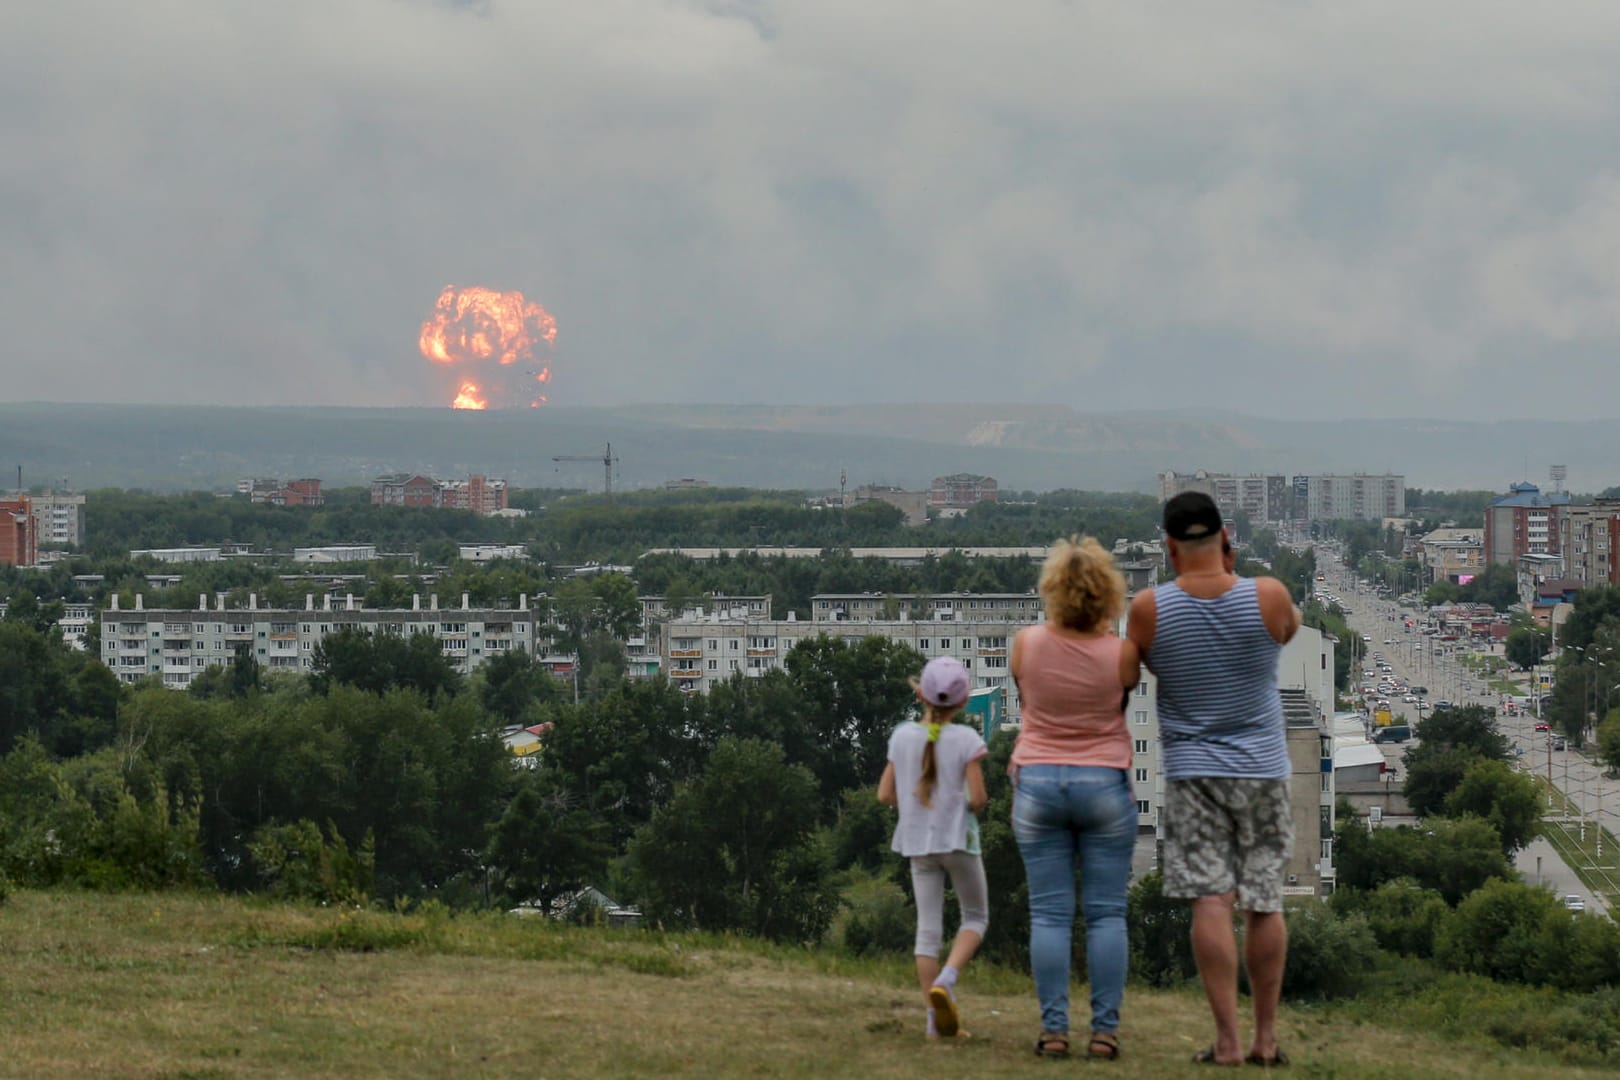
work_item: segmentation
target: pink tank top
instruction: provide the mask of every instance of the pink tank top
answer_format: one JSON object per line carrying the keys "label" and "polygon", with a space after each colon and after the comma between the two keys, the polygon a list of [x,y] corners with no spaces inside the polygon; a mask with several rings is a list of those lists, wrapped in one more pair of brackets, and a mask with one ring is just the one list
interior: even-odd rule
{"label": "pink tank top", "polygon": [[1124,690],[1118,671],[1122,640],[1113,636],[1078,639],[1054,633],[1048,624],[1040,624],[1023,629],[1018,636],[1020,675],[1021,728],[1011,760],[1016,765],[1049,764],[1130,768],[1132,749],[1124,714]]}

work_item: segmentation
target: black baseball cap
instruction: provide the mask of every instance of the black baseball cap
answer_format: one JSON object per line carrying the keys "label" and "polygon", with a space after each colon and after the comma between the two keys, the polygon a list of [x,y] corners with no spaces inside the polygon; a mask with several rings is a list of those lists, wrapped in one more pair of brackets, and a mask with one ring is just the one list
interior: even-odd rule
{"label": "black baseball cap", "polygon": [[1202,492],[1192,491],[1177,495],[1164,504],[1163,527],[1166,534],[1172,539],[1180,541],[1193,541],[1200,540],[1220,532],[1223,527],[1223,521],[1218,507],[1210,496]]}

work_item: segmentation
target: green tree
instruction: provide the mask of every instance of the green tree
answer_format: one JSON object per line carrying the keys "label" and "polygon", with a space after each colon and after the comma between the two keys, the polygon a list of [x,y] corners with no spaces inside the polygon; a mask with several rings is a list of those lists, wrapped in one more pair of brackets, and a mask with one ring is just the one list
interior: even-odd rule
{"label": "green tree", "polygon": [[612,852],[604,824],[542,772],[525,777],[493,829],[486,859],[500,877],[502,891],[511,903],[536,903],[543,912],[551,913],[555,899],[588,885],[605,871]]}
{"label": "green tree", "polygon": [[1509,855],[1523,847],[1536,835],[1541,814],[1541,802],[1535,781],[1518,773],[1503,762],[1479,759],[1467,768],[1459,783],[1445,800],[1446,814],[1452,817],[1471,815],[1488,822],[1498,833],[1505,853]]}
{"label": "green tree", "polygon": [[815,942],[824,934],[838,905],[826,853],[816,840],[817,789],[814,777],[804,767],[787,764],[780,748],[761,741],[728,739],[719,742],[701,774],[678,789],[637,834],[629,848],[630,869],[646,913],[660,921],[712,930],[737,929],[780,940]]}
{"label": "green tree", "polygon": [[1597,740],[1599,755],[1610,771],[1620,769],[1620,707],[1611,711],[1597,730]]}
{"label": "green tree", "polygon": [[488,659],[477,671],[480,679],[479,696],[485,709],[507,725],[516,725],[524,722],[536,706],[561,700],[562,686],[527,652],[519,648],[498,653]]}
{"label": "green tree", "polygon": [[1435,957],[1446,967],[1509,982],[1538,983],[1552,982],[1552,973],[1564,957],[1546,954],[1542,938],[1544,925],[1553,918],[1570,919],[1554,896],[1545,890],[1510,880],[1490,881],[1462,900],[1439,934]]}
{"label": "green tree", "polygon": [[1505,640],[1504,650],[1506,659],[1521,670],[1527,670],[1539,663],[1549,650],[1551,642],[1551,634],[1545,630],[1520,627],[1511,631]]}
{"label": "green tree", "polygon": [[1450,914],[1450,907],[1436,890],[1424,888],[1411,878],[1397,878],[1385,882],[1376,889],[1365,893],[1347,889],[1336,891],[1333,898],[1335,906],[1359,912],[1365,917],[1380,947],[1392,952],[1418,957],[1432,957],[1438,933]]}

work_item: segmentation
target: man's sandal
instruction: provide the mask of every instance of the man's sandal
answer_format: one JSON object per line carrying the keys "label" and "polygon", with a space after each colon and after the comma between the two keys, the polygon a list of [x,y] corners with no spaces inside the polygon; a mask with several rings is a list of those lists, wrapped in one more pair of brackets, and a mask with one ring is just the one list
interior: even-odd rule
{"label": "man's sandal", "polygon": [[1258,1053],[1251,1053],[1244,1059],[1248,1065],[1270,1068],[1275,1067],[1284,1067],[1290,1065],[1290,1060],[1280,1047],[1274,1049],[1273,1055],[1268,1058]]}
{"label": "man's sandal", "polygon": [[1069,1056],[1070,1050],[1070,1042],[1067,1033],[1043,1031],[1034,1043],[1034,1052],[1036,1056],[1059,1058],[1065,1058]]}
{"label": "man's sandal", "polygon": [[1192,1056],[1192,1064],[1209,1065],[1224,1067],[1238,1067],[1242,1065],[1242,1061],[1223,1062],[1217,1059],[1215,1047],[1212,1045]]}
{"label": "man's sandal", "polygon": [[1120,1055],[1120,1046],[1116,1035],[1112,1033],[1095,1032],[1090,1035],[1088,1046],[1088,1058],[1104,1060],[1117,1060]]}

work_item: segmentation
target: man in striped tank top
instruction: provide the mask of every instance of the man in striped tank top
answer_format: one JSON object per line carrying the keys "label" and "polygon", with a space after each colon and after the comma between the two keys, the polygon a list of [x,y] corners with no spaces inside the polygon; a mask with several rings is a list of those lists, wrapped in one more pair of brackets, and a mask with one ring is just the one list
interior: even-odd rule
{"label": "man in striped tank top", "polygon": [[[1281,891],[1294,837],[1289,800],[1290,762],[1276,672],[1279,652],[1300,628],[1300,614],[1284,584],[1273,578],[1237,578],[1220,512],[1210,496],[1190,491],[1168,501],[1163,522],[1175,581],[1137,594],[1130,608],[1127,633],[1158,680],[1157,695],[1165,794],[1161,815],[1165,894],[1193,900],[1192,946],[1216,1027],[1216,1042],[1194,1060],[1214,1064],[1284,1064],[1275,1025],[1287,950]],[[1252,991],[1254,1035],[1246,1056],[1237,1029],[1238,950],[1232,927],[1233,906],[1245,913],[1244,961]]]}

